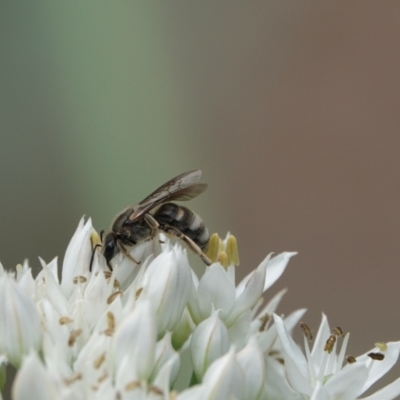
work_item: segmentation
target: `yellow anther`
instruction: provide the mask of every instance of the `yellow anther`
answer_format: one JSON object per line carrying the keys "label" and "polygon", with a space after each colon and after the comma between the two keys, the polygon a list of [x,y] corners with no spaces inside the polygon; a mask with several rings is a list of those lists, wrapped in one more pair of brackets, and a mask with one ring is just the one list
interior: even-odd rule
{"label": "yellow anther", "polygon": [[226,252],[225,251],[221,251],[218,256],[218,260],[222,266],[223,266],[226,270],[229,265],[228,260],[228,256]]}
{"label": "yellow anther", "polygon": [[110,311],[108,311],[107,314],[107,325],[108,329],[112,330],[115,329],[115,318],[114,314]]}
{"label": "yellow anther", "polygon": [[95,359],[94,364],[93,362],[93,366],[95,369],[99,369],[102,364],[105,360],[106,356],[105,352],[103,353]]}
{"label": "yellow anther", "polygon": [[238,247],[236,238],[232,235],[230,235],[227,241],[226,248],[226,252],[228,256],[228,265],[232,265],[238,266],[239,262]]}
{"label": "yellow anther", "polygon": [[218,257],[220,243],[220,239],[217,233],[214,233],[210,238],[207,253],[208,258],[213,262],[216,262]]}
{"label": "yellow anther", "polygon": [[99,234],[94,230],[91,235],[90,238],[92,249],[97,245],[101,245],[102,243]]}
{"label": "yellow anther", "polygon": [[387,350],[387,344],[384,342],[379,342],[375,343],[375,345],[379,350],[383,352]]}
{"label": "yellow anther", "polygon": [[126,391],[130,391],[134,390],[142,385],[141,384],[139,381],[130,381],[132,382],[128,382],[125,386],[124,390]]}

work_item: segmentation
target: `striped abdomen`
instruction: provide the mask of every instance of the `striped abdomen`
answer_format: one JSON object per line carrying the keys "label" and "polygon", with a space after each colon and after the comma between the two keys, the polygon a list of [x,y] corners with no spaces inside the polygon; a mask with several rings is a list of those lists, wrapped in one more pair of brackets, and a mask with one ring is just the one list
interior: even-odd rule
{"label": "striped abdomen", "polygon": [[164,230],[164,226],[169,226],[179,231],[194,241],[203,251],[207,248],[209,240],[209,235],[208,231],[200,217],[188,208],[172,203],[166,203],[159,207],[157,211],[153,215],[156,220],[160,224],[160,228]]}

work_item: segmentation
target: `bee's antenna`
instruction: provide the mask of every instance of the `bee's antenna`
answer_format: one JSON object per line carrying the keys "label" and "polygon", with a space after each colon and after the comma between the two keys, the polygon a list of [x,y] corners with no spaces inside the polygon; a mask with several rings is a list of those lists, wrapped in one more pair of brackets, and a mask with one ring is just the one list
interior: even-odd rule
{"label": "bee's antenna", "polygon": [[105,232],[103,228],[100,232],[100,239],[103,244],[103,236]]}
{"label": "bee's antenna", "polygon": [[[92,266],[94,259],[95,252],[98,247],[102,247],[101,246],[100,244],[96,244],[93,249],[90,261],[89,269],[90,273],[92,270]],[[104,231],[101,232],[104,233]]]}

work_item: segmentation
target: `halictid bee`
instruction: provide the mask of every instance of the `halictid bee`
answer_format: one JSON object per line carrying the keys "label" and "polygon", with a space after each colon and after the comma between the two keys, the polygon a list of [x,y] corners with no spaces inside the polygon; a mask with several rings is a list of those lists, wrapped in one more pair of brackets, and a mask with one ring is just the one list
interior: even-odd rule
{"label": "halictid bee", "polygon": [[[180,239],[196,254],[201,258],[206,265],[211,265],[211,261],[203,252],[207,250],[209,239],[209,233],[200,217],[188,208],[169,202],[170,201],[186,201],[194,198],[206,190],[208,184],[198,183],[201,177],[201,170],[196,170],[181,174],[165,183],[138,204],[129,207],[116,217],[109,232],[102,241],[102,253],[106,260],[108,267],[112,270],[110,262],[117,254],[121,253],[136,263],[140,264],[129,253],[125,246],[133,246],[142,241],[153,239],[159,230],[163,232],[168,236]],[[149,212],[158,207],[154,213]],[[91,259],[90,270],[92,265]]]}

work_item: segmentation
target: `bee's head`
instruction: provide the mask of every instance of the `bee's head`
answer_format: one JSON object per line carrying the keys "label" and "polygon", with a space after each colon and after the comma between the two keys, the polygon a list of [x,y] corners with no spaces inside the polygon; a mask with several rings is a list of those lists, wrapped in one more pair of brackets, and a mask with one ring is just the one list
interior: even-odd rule
{"label": "bee's head", "polygon": [[119,253],[119,249],[117,244],[117,240],[118,240],[116,236],[112,231],[105,236],[102,248],[102,253],[106,260],[108,266],[113,257],[115,256]]}

